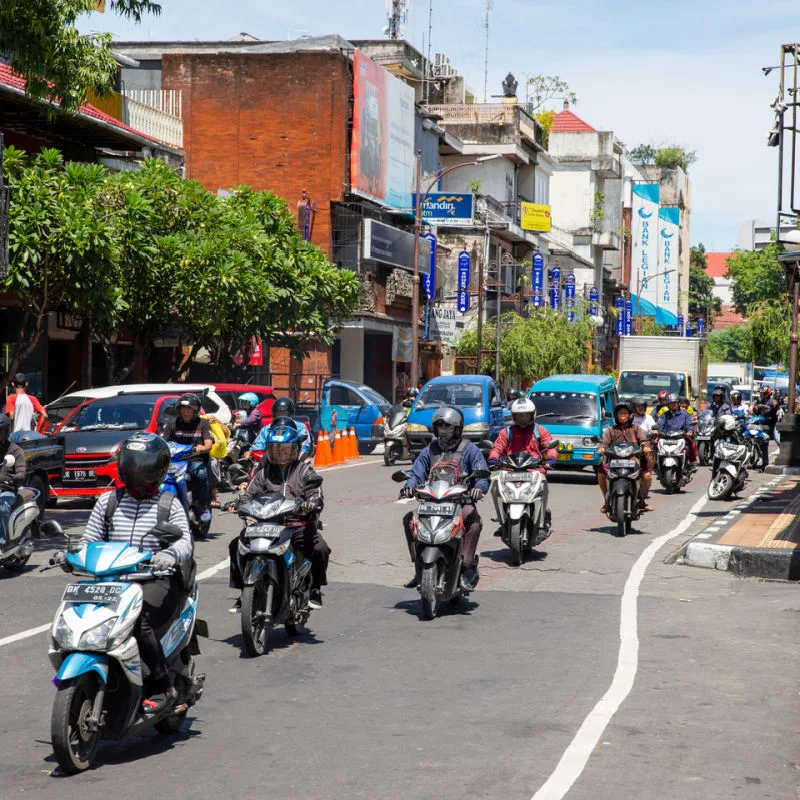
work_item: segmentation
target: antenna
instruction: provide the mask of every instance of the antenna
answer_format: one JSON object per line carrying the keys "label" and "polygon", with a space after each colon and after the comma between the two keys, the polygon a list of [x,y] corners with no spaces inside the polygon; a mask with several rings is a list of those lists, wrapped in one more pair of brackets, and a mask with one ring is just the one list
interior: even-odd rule
{"label": "antenna", "polygon": [[390,39],[394,40],[402,38],[404,25],[407,20],[408,14],[409,0],[386,0],[386,8],[388,19],[388,25],[383,29]]}
{"label": "antenna", "polygon": [[485,53],[484,76],[484,95],[483,102],[487,104],[488,94],[488,71],[489,49],[489,22],[490,12],[493,7],[493,0],[486,0],[484,21],[485,33]]}

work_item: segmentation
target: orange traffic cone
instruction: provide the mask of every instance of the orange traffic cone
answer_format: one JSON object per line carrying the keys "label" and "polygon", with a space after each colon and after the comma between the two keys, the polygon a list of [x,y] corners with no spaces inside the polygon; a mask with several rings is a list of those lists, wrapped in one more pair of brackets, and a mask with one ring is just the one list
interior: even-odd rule
{"label": "orange traffic cone", "polygon": [[351,457],[354,459],[359,459],[360,457],[358,442],[358,438],[356,433],[354,427],[351,426],[350,432]]}
{"label": "orange traffic cone", "polygon": [[323,429],[318,436],[314,464],[315,467],[323,467],[330,466],[332,459],[330,444],[327,433]]}
{"label": "orange traffic cone", "polygon": [[344,443],[338,430],[336,430],[334,442],[332,450],[332,464],[341,464],[345,462]]}

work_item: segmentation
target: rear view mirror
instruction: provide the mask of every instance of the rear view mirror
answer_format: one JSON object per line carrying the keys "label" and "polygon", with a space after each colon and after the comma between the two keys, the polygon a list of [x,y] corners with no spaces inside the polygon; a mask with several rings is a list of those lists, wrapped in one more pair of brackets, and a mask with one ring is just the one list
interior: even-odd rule
{"label": "rear view mirror", "polygon": [[305,486],[311,488],[318,488],[322,485],[323,481],[323,477],[317,473],[316,475],[305,478],[304,481]]}
{"label": "rear view mirror", "polygon": [[554,439],[552,439],[547,445],[547,450],[552,449],[557,447],[561,444],[560,440]]}
{"label": "rear view mirror", "polygon": [[478,448],[483,451],[484,450],[489,451],[493,448],[494,444],[491,440],[484,440],[477,443]]}
{"label": "rear view mirror", "polygon": [[166,522],[159,522],[148,532],[152,535],[159,539],[162,549],[165,549],[179,541],[183,538],[184,532],[176,525]]}
{"label": "rear view mirror", "polygon": [[59,523],[53,520],[47,520],[39,523],[39,534],[40,538],[56,538],[64,536],[64,532]]}
{"label": "rear view mirror", "polygon": [[401,470],[393,473],[391,477],[393,481],[398,483],[402,482],[406,482],[410,476],[410,472]]}

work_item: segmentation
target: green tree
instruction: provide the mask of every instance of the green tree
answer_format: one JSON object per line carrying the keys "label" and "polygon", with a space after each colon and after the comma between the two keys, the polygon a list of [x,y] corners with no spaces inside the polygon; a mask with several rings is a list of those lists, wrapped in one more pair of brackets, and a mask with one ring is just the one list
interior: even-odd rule
{"label": "green tree", "polygon": [[629,151],[629,157],[634,164],[643,165],[651,165],[655,164],[655,160],[658,152],[656,148],[649,144],[640,144]]}
{"label": "green tree", "polygon": [[779,298],[767,300],[756,306],[750,316],[749,327],[752,345],[752,359],[759,364],[768,364],[788,361],[791,326],[791,312],[789,298],[785,295]]}
{"label": "green tree", "polygon": [[628,154],[632,162],[639,165],[654,165],[669,168],[681,167],[683,171],[688,173],[689,167],[697,161],[696,151],[689,151],[682,147],[675,145],[657,147],[651,144],[642,143],[631,149]]}
{"label": "green tree", "polygon": [[540,109],[544,104],[553,99],[563,99],[574,105],[577,101],[577,96],[569,87],[567,83],[558,76],[542,75],[534,75],[527,78],[526,99],[532,111]]}
{"label": "green tree", "polygon": [[739,325],[713,331],[708,338],[708,360],[719,362],[739,362],[751,360],[752,347],[751,334],[749,326]]}
{"label": "green tree", "polygon": [[714,324],[715,316],[721,312],[721,299],[713,294],[714,282],[712,277],[706,274],[707,263],[705,247],[702,243],[690,249],[689,307],[689,315],[691,319],[703,318],[706,323],[706,329],[711,332]]}
{"label": "green tree", "polygon": [[782,249],[773,241],[761,251],[749,251],[738,249],[726,260],[728,269],[727,276],[732,280],[731,289],[732,296],[737,312],[747,315],[757,306],[767,300],[777,298],[786,291],[785,271],[777,258]]}
{"label": "green tree", "polygon": [[[52,99],[66,109],[75,110],[86,101],[88,87],[103,92],[112,90],[118,66],[111,52],[112,35],[101,33],[81,34],[76,27],[77,17],[92,11],[96,4],[95,0],[1,0],[0,5],[0,53],[7,57],[11,66],[27,80],[27,93],[34,97]],[[144,13],[160,14],[161,7],[151,0],[109,0],[110,11],[139,22]]]}

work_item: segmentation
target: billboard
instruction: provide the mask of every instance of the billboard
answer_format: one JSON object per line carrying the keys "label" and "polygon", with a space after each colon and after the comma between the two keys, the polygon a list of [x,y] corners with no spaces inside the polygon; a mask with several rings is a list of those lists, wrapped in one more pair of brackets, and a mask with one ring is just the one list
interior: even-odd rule
{"label": "billboard", "polygon": [[536,204],[527,202],[521,202],[521,212],[520,227],[524,230],[547,232],[551,231],[551,207],[547,205]]}
{"label": "billboard", "polygon": [[633,314],[655,316],[658,302],[658,289],[656,276],[658,271],[658,235],[659,185],[654,183],[634,183],[632,201],[632,284]]}
{"label": "billboard", "polygon": [[659,225],[658,296],[656,320],[659,324],[677,326],[678,304],[680,223],[680,209],[676,207],[662,207],[659,211]]}
{"label": "billboard", "polygon": [[351,191],[381,204],[404,210],[412,208],[411,194],[414,177],[415,156],[414,151],[414,90],[356,49],[354,59],[354,100],[351,154]]}
{"label": "billboard", "polygon": [[[434,226],[457,225],[472,225],[474,209],[474,195],[470,193],[429,192],[425,198],[421,210],[421,218],[423,222]],[[416,194],[413,194],[413,206],[416,210]]]}
{"label": "billboard", "polygon": [[[413,265],[414,235],[372,219],[363,219],[362,228],[362,255],[364,259],[376,261],[391,267],[403,269],[413,272]],[[419,241],[418,260],[419,274],[428,275],[432,264],[431,251],[432,244],[429,239],[420,237]]]}

